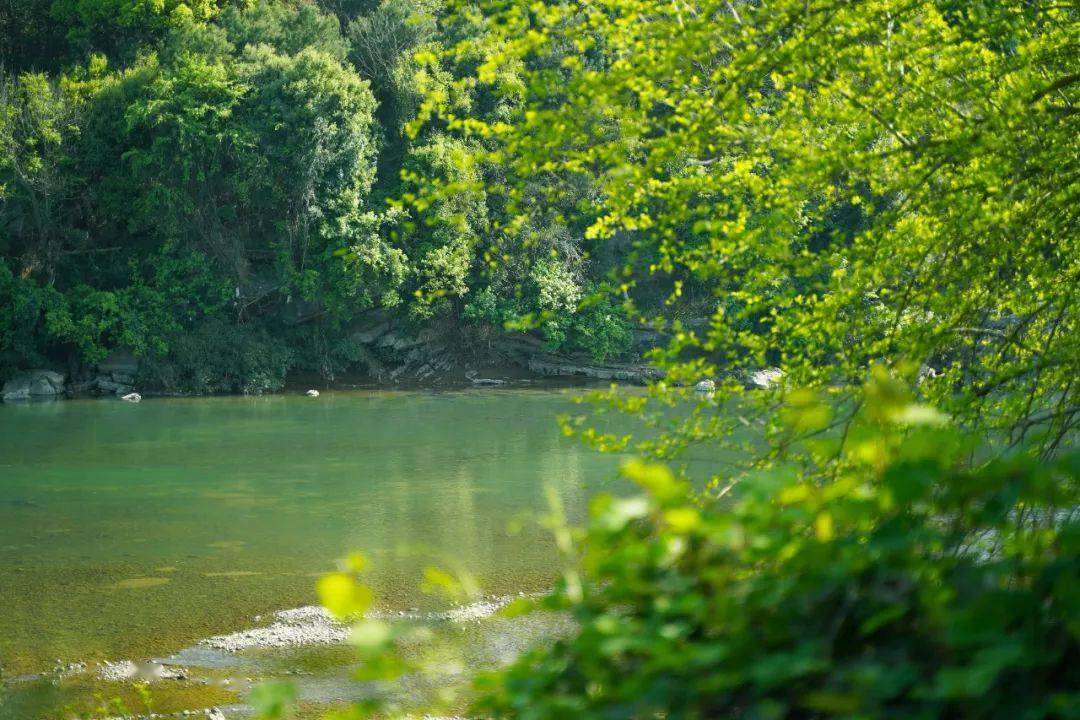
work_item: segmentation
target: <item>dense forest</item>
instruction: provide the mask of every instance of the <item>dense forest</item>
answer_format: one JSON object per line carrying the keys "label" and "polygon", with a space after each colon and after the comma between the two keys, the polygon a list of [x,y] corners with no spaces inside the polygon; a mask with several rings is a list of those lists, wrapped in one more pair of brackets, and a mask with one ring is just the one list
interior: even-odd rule
{"label": "dense forest", "polygon": [[[476,67],[480,51],[449,59],[443,49],[486,33],[479,16],[449,12],[440,2],[179,2],[10,0],[0,10],[0,191],[0,374],[31,367],[92,365],[120,346],[143,360],[141,386],[181,392],[261,392],[278,388],[289,370],[314,370],[329,378],[347,368],[365,370],[363,350],[347,330],[365,310],[390,309],[397,324],[449,337],[456,354],[482,353],[485,340],[514,318],[542,318],[529,326],[547,350],[605,359],[624,357],[630,348],[630,322],[607,300],[583,305],[621,258],[619,242],[586,251],[581,224],[565,211],[590,204],[596,188],[584,182],[512,229],[504,203],[477,184],[499,185],[502,168],[487,157],[484,141],[448,132],[446,126],[409,127],[432,94],[444,94],[462,117],[484,123],[504,122],[523,104],[524,80],[502,77],[516,92],[455,83]],[[427,206],[407,200],[433,181],[473,188]],[[491,256],[510,252],[514,259],[491,272]]]}

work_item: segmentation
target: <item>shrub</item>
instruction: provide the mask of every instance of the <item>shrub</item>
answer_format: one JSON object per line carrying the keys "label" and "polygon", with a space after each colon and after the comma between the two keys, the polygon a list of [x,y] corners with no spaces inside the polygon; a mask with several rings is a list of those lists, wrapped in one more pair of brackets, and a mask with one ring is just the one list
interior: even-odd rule
{"label": "shrub", "polygon": [[644,493],[636,497],[597,497],[582,547],[582,583],[563,581],[544,605],[571,612],[580,629],[569,639],[530,652],[505,671],[485,676],[478,710],[482,716],[536,718],[806,718],[1075,717],[1080,708],[1080,581],[1079,456],[1040,466],[1021,458],[998,460],[976,470],[956,470],[962,443],[947,442],[940,428],[926,428],[893,447],[885,437],[868,436],[857,448],[875,461],[816,483],[792,471],[772,470],[744,480],[735,501],[700,501],[663,466],[630,464],[624,472]]}
{"label": "shrub", "polygon": [[633,335],[629,321],[624,313],[605,299],[599,304],[579,310],[570,320],[567,335],[567,342],[572,349],[587,353],[591,358],[600,361],[625,357],[630,351]]}
{"label": "shrub", "polygon": [[235,325],[219,320],[208,320],[193,331],[171,339],[169,356],[148,358],[141,369],[142,378],[150,385],[171,392],[190,394],[236,393],[261,394],[281,389],[293,355],[285,344],[275,339],[263,328],[247,325]]}

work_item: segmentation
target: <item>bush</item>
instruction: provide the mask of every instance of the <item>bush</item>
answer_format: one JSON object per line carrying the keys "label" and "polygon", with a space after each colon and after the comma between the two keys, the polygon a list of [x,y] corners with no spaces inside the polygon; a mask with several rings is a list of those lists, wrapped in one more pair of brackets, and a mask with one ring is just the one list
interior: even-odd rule
{"label": "bush", "polygon": [[821,482],[810,482],[792,471],[774,470],[744,480],[734,502],[701,502],[663,466],[632,464],[624,472],[645,493],[630,498],[599,497],[594,501],[582,557],[583,583],[563,582],[545,605],[570,611],[580,627],[570,639],[526,654],[508,669],[485,677],[478,709],[482,716],[536,718],[808,718],[1075,717],[1080,710],[1080,521],[1075,510],[1080,499],[1080,456],[1041,466],[1024,459],[999,460],[975,470],[956,470],[961,445],[937,428],[926,428],[893,447],[884,436],[866,435],[856,449],[875,461]]}
{"label": "bush", "polygon": [[567,341],[571,349],[587,353],[591,358],[600,361],[625,357],[630,351],[633,335],[629,321],[624,313],[605,299],[600,304],[580,310],[570,318]]}
{"label": "bush", "polygon": [[247,394],[261,394],[281,389],[293,355],[285,344],[273,338],[265,329],[248,325],[235,325],[219,320],[208,320],[193,331],[171,339],[169,356],[146,359],[141,370],[141,379],[153,387],[169,392],[188,394],[240,393]]}

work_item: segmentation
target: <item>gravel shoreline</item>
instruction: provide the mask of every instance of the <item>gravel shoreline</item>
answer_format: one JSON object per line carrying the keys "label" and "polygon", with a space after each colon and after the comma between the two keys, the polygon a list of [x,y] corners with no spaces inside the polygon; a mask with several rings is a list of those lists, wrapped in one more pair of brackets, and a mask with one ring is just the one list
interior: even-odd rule
{"label": "gravel shoreline", "polygon": [[[349,627],[332,617],[324,608],[317,606],[304,606],[274,613],[274,622],[266,626],[208,638],[200,642],[202,646],[225,652],[237,652],[251,648],[281,648],[311,645],[329,645],[343,643],[348,639]],[[472,603],[456,606],[446,611],[422,613],[413,611],[368,613],[368,619],[391,620],[439,621],[461,623],[474,622],[491,616],[509,604],[515,598],[508,596],[486,598]]]}

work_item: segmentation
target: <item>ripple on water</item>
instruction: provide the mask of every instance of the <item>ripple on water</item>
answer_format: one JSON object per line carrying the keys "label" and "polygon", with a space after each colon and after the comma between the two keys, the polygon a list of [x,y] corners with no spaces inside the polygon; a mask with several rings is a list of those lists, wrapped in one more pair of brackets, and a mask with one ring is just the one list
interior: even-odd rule
{"label": "ripple on water", "polygon": [[167,584],[172,579],[164,577],[138,577],[121,580],[115,583],[114,587],[118,589],[143,589],[155,587]]}
{"label": "ripple on water", "polygon": [[233,570],[231,571],[207,572],[203,573],[204,577],[217,578],[215,577],[226,578],[249,577],[262,575],[263,572],[243,570]]}

